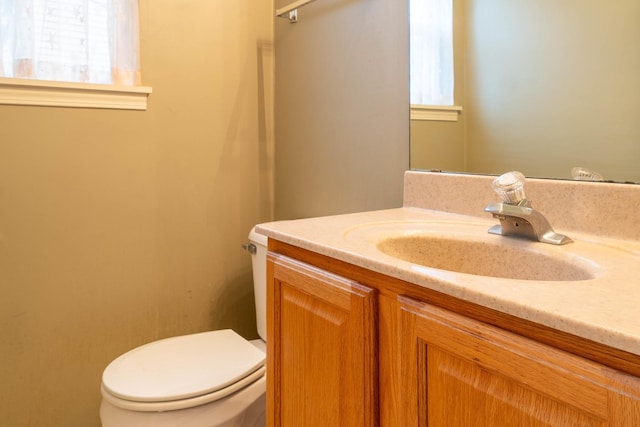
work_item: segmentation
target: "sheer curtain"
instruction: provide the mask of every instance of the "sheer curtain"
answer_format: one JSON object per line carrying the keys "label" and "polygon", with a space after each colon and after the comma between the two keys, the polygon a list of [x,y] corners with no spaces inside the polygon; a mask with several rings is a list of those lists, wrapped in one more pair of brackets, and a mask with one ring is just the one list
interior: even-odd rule
{"label": "sheer curtain", "polygon": [[138,0],[0,0],[0,76],[7,77],[75,82],[123,85],[140,85],[138,41]]}
{"label": "sheer curtain", "polygon": [[410,104],[435,105],[442,105],[449,106],[453,105],[453,0],[410,0]]}

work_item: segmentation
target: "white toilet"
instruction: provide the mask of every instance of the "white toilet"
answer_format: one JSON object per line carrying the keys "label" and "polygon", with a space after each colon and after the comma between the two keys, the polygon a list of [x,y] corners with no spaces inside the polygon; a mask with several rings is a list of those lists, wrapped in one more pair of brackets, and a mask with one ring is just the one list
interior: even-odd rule
{"label": "white toilet", "polygon": [[265,425],[266,400],[265,358],[266,354],[266,254],[267,237],[257,234],[253,228],[249,235],[250,243],[244,246],[252,253],[252,260],[258,334],[262,339],[247,341],[232,330],[222,330],[175,337],[153,342],[134,349],[122,355],[109,364],[103,373],[101,389],[103,398],[100,410],[100,416],[103,427],[170,427],[249,427]]}

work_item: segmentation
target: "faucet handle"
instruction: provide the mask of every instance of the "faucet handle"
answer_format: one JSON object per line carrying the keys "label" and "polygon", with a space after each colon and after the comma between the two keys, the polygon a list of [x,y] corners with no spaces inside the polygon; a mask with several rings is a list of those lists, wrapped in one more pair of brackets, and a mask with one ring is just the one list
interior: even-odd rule
{"label": "faucet handle", "polygon": [[523,205],[528,206],[528,202],[526,199],[524,189],[525,177],[521,172],[515,171],[511,171],[503,174],[498,177],[493,181],[492,186],[494,190],[499,196],[502,202],[511,205]]}

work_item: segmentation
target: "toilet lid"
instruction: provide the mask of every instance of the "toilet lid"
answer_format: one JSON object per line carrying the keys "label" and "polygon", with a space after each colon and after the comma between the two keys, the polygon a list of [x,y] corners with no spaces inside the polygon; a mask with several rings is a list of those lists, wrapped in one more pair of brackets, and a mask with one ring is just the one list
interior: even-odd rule
{"label": "toilet lid", "polygon": [[132,350],[115,359],[104,371],[102,382],[107,392],[122,399],[140,402],[163,402],[188,398],[214,392],[234,384],[262,367],[265,362],[265,354],[232,330],[215,331],[170,338],[150,343]]}

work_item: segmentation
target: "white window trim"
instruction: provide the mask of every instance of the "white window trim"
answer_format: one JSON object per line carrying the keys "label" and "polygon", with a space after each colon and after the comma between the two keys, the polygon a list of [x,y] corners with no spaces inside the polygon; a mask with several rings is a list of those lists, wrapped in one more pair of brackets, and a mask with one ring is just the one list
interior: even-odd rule
{"label": "white window trim", "polygon": [[152,87],[140,86],[123,86],[79,83],[23,79],[0,77],[0,105],[20,105],[110,109],[147,110],[147,98],[152,91]]}
{"label": "white window trim", "polygon": [[450,106],[428,105],[422,105],[412,104],[410,107],[410,119],[413,120],[438,121],[457,121],[462,111],[462,106]]}

